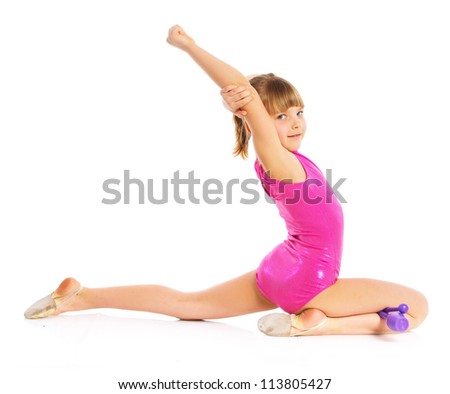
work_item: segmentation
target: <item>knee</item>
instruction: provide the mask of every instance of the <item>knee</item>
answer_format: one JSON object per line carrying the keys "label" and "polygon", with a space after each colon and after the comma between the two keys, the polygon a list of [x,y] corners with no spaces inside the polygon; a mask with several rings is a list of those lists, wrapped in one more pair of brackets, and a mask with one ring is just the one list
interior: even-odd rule
{"label": "knee", "polygon": [[412,329],[417,327],[421,325],[426,318],[428,314],[428,302],[425,296],[421,292],[416,292],[416,294],[413,302],[411,302],[409,314],[413,319],[411,322],[410,327]]}
{"label": "knee", "polygon": [[176,306],[174,316],[175,317],[181,320],[202,320],[201,312],[201,308],[202,300],[198,293],[193,293],[179,292],[176,301]]}

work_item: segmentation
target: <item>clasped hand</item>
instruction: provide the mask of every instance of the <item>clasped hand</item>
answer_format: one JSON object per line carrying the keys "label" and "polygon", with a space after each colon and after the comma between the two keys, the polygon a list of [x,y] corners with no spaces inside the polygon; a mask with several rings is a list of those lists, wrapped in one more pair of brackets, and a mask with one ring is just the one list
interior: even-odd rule
{"label": "clasped hand", "polygon": [[223,104],[225,108],[233,113],[236,117],[242,118],[246,116],[247,112],[241,109],[253,100],[253,96],[254,90],[251,85],[243,86],[229,85],[222,88],[220,92],[223,100]]}

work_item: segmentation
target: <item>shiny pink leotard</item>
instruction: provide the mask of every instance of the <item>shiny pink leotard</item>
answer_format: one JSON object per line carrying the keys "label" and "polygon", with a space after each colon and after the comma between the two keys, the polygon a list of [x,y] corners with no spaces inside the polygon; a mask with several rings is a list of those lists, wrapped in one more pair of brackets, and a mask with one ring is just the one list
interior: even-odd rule
{"label": "shiny pink leotard", "polygon": [[272,250],[262,261],[256,273],[256,280],[258,288],[267,299],[288,313],[295,313],[318,294],[336,282],[339,274],[343,242],[343,215],[341,205],[319,169],[313,162],[303,155],[297,152],[291,152],[298,158],[306,173],[306,181],[298,183],[289,183],[271,179],[257,159],[255,163],[255,169],[265,191],[275,202],[279,210],[280,216],[285,220],[288,233],[287,239]]}

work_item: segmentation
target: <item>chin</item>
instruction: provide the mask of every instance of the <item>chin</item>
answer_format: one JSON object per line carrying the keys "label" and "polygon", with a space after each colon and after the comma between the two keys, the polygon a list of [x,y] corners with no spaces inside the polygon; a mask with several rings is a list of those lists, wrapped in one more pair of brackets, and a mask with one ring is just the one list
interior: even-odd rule
{"label": "chin", "polygon": [[297,142],[288,144],[284,145],[283,145],[287,150],[291,152],[298,151],[301,145],[301,141],[299,141]]}
{"label": "chin", "polygon": [[298,151],[300,149],[301,145],[301,143],[296,144],[294,145],[292,150],[290,151]]}

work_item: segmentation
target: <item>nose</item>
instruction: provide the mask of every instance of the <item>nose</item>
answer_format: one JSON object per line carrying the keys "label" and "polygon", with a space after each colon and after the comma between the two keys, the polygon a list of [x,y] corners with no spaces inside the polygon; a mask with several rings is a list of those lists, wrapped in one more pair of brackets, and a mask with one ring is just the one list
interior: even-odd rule
{"label": "nose", "polygon": [[296,129],[300,128],[300,121],[297,116],[293,120],[291,125],[292,129]]}

